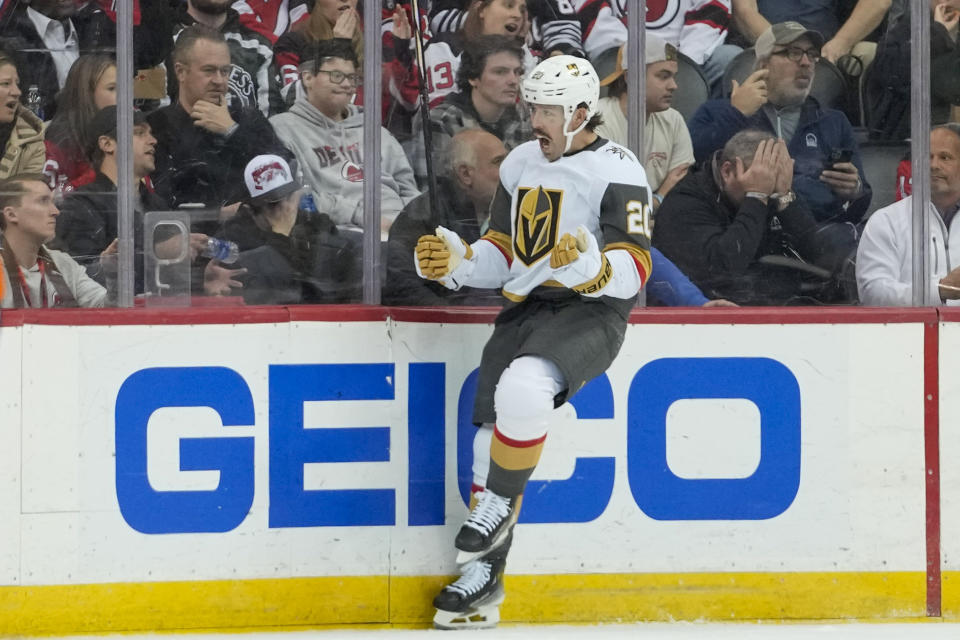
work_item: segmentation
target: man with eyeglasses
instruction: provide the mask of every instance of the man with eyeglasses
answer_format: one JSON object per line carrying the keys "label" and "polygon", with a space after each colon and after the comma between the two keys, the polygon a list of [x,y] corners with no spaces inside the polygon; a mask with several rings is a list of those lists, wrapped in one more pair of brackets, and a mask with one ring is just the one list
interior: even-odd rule
{"label": "man with eyeglasses", "polygon": [[[306,95],[297,98],[289,111],[272,117],[270,121],[282,142],[294,152],[303,174],[303,184],[312,192],[318,211],[328,214],[338,226],[360,228],[363,222],[363,182],[366,168],[363,157],[363,111],[353,103],[361,78],[358,72],[358,60],[348,40],[335,39],[320,40],[301,63],[300,72]],[[381,128],[381,230],[384,240],[389,226],[407,203],[419,194],[412,169],[399,143],[386,129]]]}
{"label": "man with eyeglasses", "polygon": [[820,33],[810,30],[795,22],[784,22],[773,25],[759,36],[756,43],[756,71],[741,84],[734,82],[730,100],[710,100],[699,108],[690,122],[690,131],[698,163],[707,160],[737,132],[747,128],[755,128],[770,132],[785,141],[795,164],[792,188],[788,193],[766,194],[772,197],[790,200],[796,197],[802,198],[819,222],[846,222],[858,224],[868,208],[872,193],[863,173],[863,165],[851,125],[842,112],[822,106],[810,94],[824,41]]}
{"label": "man with eyeglasses", "polygon": [[269,153],[291,159],[292,155],[281,143],[265,118],[256,108],[231,103],[227,98],[229,80],[232,69],[230,51],[224,36],[213,28],[199,24],[184,29],[178,38],[173,54],[174,69],[179,82],[177,102],[149,114],[148,121],[157,140],[156,170],[151,177],[158,193],[174,208],[187,203],[200,203],[211,209],[220,208],[222,221],[233,215],[243,197],[243,172],[247,162],[258,154]]}

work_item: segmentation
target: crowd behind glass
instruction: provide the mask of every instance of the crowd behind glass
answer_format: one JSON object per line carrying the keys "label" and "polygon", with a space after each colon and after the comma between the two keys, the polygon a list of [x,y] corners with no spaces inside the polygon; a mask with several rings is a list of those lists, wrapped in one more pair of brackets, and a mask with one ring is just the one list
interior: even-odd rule
{"label": "crowd behind glass", "polygon": [[[641,118],[628,110],[629,55],[626,0],[381,0],[382,78],[379,96],[365,90],[363,8],[356,0],[133,0],[134,49],[118,52],[115,4],[112,0],[7,0],[0,3],[0,204],[2,211],[3,307],[91,307],[115,305],[118,253],[118,108],[133,110],[134,286],[137,303],[199,304],[208,296],[228,305],[356,302],[362,297],[365,233],[381,239],[381,301],[391,305],[500,305],[498,291],[447,288],[419,276],[414,260],[416,239],[443,225],[471,244],[483,235],[504,157],[518,145],[537,143],[520,87],[540,59],[564,53],[589,59],[602,85],[600,136],[627,146],[628,124]],[[910,18],[906,0],[647,0],[642,164],[649,184],[654,274],[647,287],[647,304],[677,306],[790,305],[907,305],[911,303]],[[960,100],[960,0],[925,0],[931,11],[931,266],[936,298],[946,303],[960,296],[960,275],[950,270],[950,230],[960,202],[960,127],[950,124]],[[382,124],[379,167],[364,162],[364,108],[379,108]],[[364,228],[364,183],[366,172],[380,170],[379,229]],[[133,56],[133,105],[117,105],[117,55]]]}

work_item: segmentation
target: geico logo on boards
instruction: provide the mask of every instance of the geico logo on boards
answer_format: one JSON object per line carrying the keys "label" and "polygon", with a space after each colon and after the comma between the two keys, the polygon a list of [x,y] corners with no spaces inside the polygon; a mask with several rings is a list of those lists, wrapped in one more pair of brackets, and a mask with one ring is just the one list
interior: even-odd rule
{"label": "geico logo on boards", "polygon": [[[754,520],[772,518],[786,511],[798,493],[800,474],[800,392],[796,378],[782,363],[766,358],[667,358],[650,361],[635,373],[627,396],[627,448],[624,459],[631,493],[640,511],[659,520]],[[248,385],[236,371],[222,367],[149,368],[133,373],[123,382],[116,400],[116,490],[122,517],[138,532],[157,534],[230,531],[246,519],[254,498],[254,436],[180,439],[180,470],[218,470],[218,487],[201,491],[159,491],[148,480],[147,426],[152,413],[166,407],[209,407],[218,413],[224,427],[253,426],[255,405]],[[387,526],[396,524],[395,488],[304,490],[304,464],[312,463],[384,462],[390,460],[390,427],[304,428],[304,402],[395,400],[394,363],[269,365],[269,527]],[[687,399],[743,399],[756,405],[760,418],[760,459],[754,472],[746,478],[681,478],[668,467],[666,449],[667,411],[674,402]],[[408,374],[408,526],[444,525],[445,494],[444,363],[410,363]],[[603,514],[613,493],[616,457],[578,457],[569,480],[530,481],[520,522],[587,522]],[[459,394],[457,435],[458,485],[466,502],[471,478],[473,426],[470,421],[478,371],[469,374]],[[614,419],[614,398],[609,379],[604,374],[589,383],[570,401],[579,419]]]}

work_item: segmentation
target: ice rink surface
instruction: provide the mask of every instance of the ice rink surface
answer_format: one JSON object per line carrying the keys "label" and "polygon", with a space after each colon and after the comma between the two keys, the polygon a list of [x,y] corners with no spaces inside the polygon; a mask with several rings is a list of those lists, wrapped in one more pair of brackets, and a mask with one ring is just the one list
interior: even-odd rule
{"label": "ice rink surface", "polygon": [[570,640],[583,638],[589,640],[631,639],[640,640],[807,640],[891,640],[895,639],[954,640],[960,638],[960,623],[944,622],[918,622],[914,623],[840,623],[836,624],[764,623],[661,623],[606,625],[504,625],[497,629],[477,631],[447,631],[380,628],[274,632],[256,632],[221,634],[211,633],[118,634],[106,636],[96,635],[70,636],[68,640],[77,640],[103,637],[126,640],[422,640],[427,639],[438,640],[459,638],[469,640],[528,640],[535,638]]}

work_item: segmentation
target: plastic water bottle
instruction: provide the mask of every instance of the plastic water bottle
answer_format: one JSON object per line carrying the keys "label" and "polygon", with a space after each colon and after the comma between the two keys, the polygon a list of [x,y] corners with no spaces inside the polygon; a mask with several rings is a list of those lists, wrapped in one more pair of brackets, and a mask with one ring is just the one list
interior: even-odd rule
{"label": "plastic water bottle", "polygon": [[208,237],[207,243],[201,255],[225,264],[230,264],[236,261],[239,256],[239,247],[233,242],[212,237]]}
{"label": "plastic water bottle", "polygon": [[57,184],[53,192],[53,199],[56,206],[61,206],[64,200],[69,193],[73,191],[73,187],[68,184],[68,178],[65,174],[60,174],[57,179]]}
{"label": "plastic water bottle", "polygon": [[306,193],[300,198],[299,209],[306,212],[309,215],[316,215],[318,212],[312,193]]}
{"label": "plastic water bottle", "polygon": [[38,85],[31,85],[28,89],[25,106],[39,118],[43,120],[42,98],[41,97]]}

